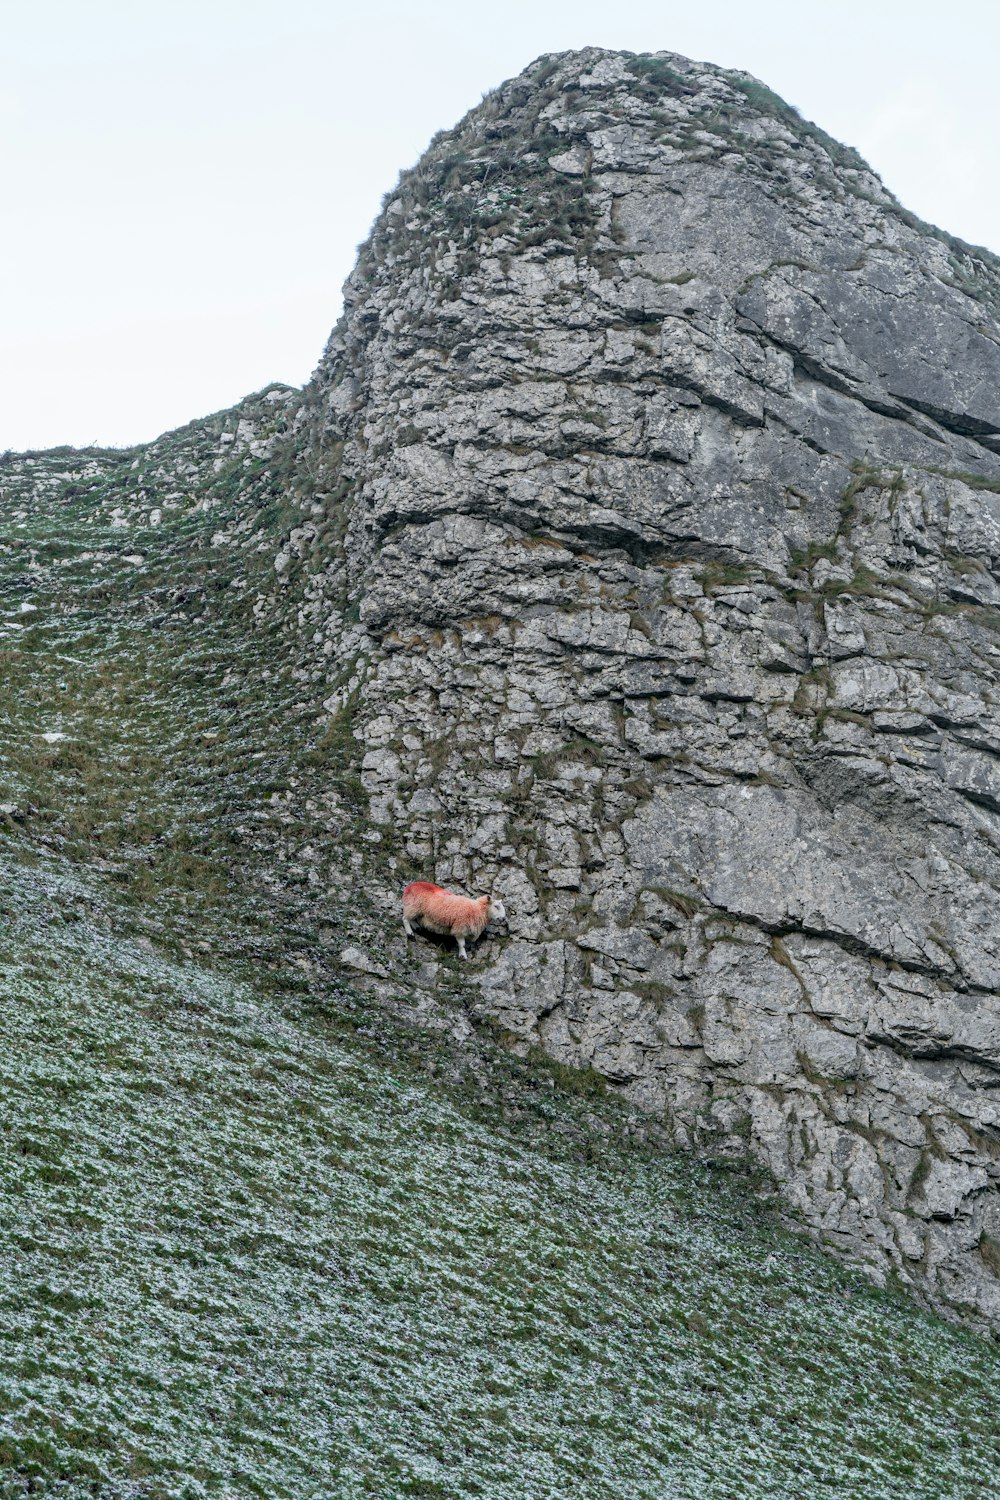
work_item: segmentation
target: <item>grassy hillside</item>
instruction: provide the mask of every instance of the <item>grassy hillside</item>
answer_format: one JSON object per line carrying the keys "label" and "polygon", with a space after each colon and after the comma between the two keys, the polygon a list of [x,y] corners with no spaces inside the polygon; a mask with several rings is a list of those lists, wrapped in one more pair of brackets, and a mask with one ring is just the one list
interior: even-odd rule
{"label": "grassy hillside", "polygon": [[[349,939],[377,954],[389,928],[366,896],[351,737],[322,729],[315,701],[330,685],[313,679],[282,626],[302,603],[290,584],[277,610],[273,546],[258,553],[254,537],[279,521],[265,468],[250,451],[212,468],[228,416],[182,437],[142,489],[150,454],[59,456],[8,466],[0,522],[0,654],[6,691],[0,704],[0,1096],[4,1126],[0,1276],[0,1496],[193,1497],[674,1497],[961,1497],[994,1492],[1000,1457],[997,1347],[872,1287],[775,1223],[755,1183],[737,1173],[665,1153],[594,1079],[509,1054],[486,1033],[456,1044],[447,1029],[416,1031],[346,982],[333,955]],[[462,1012],[461,971],[447,959],[449,1005]],[[164,492],[180,496],[154,523],[149,507]]]}

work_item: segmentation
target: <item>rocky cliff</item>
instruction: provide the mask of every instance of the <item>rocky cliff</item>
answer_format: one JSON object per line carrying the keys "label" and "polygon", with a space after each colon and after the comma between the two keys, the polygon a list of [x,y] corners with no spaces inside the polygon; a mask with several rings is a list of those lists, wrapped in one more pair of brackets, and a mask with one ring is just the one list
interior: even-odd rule
{"label": "rocky cliff", "polygon": [[388,199],[346,290],[347,306],[308,397],[315,450],[345,499],[340,588],[360,619],[341,691],[326,702],[358,738],[373,830],[397,871],[504,896],[511,924],[470,970],[480,1010],[568,1064],[590,1065],[684,1140],[752,1152],[773,1172],[804,1219],[833,1246],[900,1274],[939,1303],[1000,1321],[1000,714],[997,703],[1000,656],[1000,271],[995,260],[913,220],[865,165],[749,77],[686,60],[591,51],[542,59],[438,140]]}
{"label": "rocky cliff", "polygon": [[[210,684],[302,725],[286,781],[243,776],[239,816],[219,790],[230,859],[265,850],[259,879],[274,901],[295,893],[296,934],[330,927],[341,966],[405,1013],[467,1027],[464,1008],[495,1023],[516,1049],[536,1042],[559,1062],[593,1069],[685,1146],[759,1159],[815,1234],[882,1275],[892,1270],[938,1306],[1000,1326],[1000,607],[1000,270],[995,260],[912,219],[863,163],[749,77],[667,54],[639,57],[593,50],[543,59],[439,138],[388,199],[346,289],[346,310],[305,392],[274,391],[137,456],[32,457],[7,463],[6,494],[80,506],[121,538],[113,565],[142,567],[142,541],[171,513],[200,558],[195,576],[172,575],[163,618],[242,622],[257,644]],[[510,918],[462,971],[444,950],[402,942],[394,923],[400,882],[417,875],[503,895]],[[332,960],[311,947],[298,958],[310,974]]]}

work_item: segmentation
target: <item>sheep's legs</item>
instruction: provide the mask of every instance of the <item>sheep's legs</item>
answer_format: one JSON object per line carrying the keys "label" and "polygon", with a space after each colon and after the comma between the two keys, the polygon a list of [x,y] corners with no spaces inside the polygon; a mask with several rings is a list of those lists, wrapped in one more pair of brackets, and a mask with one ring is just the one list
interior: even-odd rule
{"label": "sheep's legs", "polygon": [[[459,956],[463,959],[468,959],[464,937],[456,937]],[[409,938],[414,936],[414,930],[409,920],[404,915],[403,924],[406,937]]]}

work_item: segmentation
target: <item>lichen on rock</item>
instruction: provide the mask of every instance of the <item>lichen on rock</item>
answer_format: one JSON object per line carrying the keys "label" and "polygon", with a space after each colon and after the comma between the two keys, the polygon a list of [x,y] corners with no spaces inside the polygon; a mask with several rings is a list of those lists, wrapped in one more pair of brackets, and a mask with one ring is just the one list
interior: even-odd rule
{"label": "lichen on rock", "polygon": [[[196,585],[173,579],[168,605],[208,620],[222,588],[272,654],[275,675],[256,658],[253,691],[312,725],[309,768],[240,813],[240,847],[269,849],[262,888],[301,891],[302,923],[324,924],[324,898],[364,885],[367,927],[338,933],[334,949],[389,1002],[438,1025],[440,995],[461,983],[471,1010],[564,1064],[592,1069],[689,1147],[758,1159],[815,1235],[883,1277],[893,1271],[938,1308],[1000,1327],[1000,820],[1000,324],[1000,265],[908,215],[865,164],[746,75],[683,59],[588,50],[545,57],[440,136],[389,196],[345,290],[345,310],[305,391],[277,388],[135,453],[28,455],[4,461],[6,506],[61,505],[102,529],[92,568],[145,557],[180,526],[201,560]],[[484,944],[461,982],[445,960],[420,963],[391,935],[405,878],[502,895],[510,929]]]}
{"label": "lichen on rock", "polygon": [[370,812],[407,868],[469,889],[500,889],[510,909],[510,936],[482,966],[477,1006],[566,1063],[594,1067],[638,1104],[669,1119],[677,1140],[757,1155],[816,1233],[883,1276],[892,1269],[940,1306],[1000,1320],[1000,1284],[979,1247],[999,1237],[1000,727],[995,710],[1000,549],[1000,277],[995,260],[913,220],[866,166],[747,77],[663,53],[648,59],[591,50],[548,58],[489,97],[404,176],[370,236],[310,395],[318,444],[332,445],[349,501],[343,564],[367,642],[357,717]]}

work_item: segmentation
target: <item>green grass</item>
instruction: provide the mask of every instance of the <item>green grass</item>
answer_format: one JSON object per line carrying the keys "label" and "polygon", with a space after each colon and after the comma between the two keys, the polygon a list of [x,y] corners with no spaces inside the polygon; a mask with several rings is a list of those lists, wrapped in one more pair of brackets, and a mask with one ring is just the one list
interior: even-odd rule
{"label": "green grass", "polygon": [[957,480],[967,487],[976,490],[982,490],[1000,493],[1000,478],[984,476],[965,470],[957,470],[928,465],[928,471],[942,477]]}
{"label": "green grass", "polygon": [[[392,965],[387,921],[366,899],[354,697],[325,728],[317,706],[346,667],[314,678],[296,619],[311,577],[306,563],[279,586],[272,557],[295,512],[295,460],[287,456],[290,493],[275,494],[265,470],[233,455],[152,528],[149,495],[208,472],[225,415],[140,454],[39,457],[34,474],[8,464],[0,513],[0,764],[0,1080],[0,1495],[139,1500],[443,1496],[728,1500],[963,1496],[992,1490],[1000,1456],[996,1347],[870,1285],[779,1224],[751,1174],[667,1153],[595,1074],[570,1072],[533,1051],[521,1061],[485,1026],[459,1046],[445,1030],[416,1032],[343,982],[334,955],[349,940]],[[466,1012],[468,976],[447,964],[440,1019]],[[560,754],[599,766],[601,748],[581,738]],[[690,896],[663,893],[690,914]]]}
{"label": "green grass", "polygon": [[519,1064],[481,1040],[460,1059],[432,1036],[412,1036],[359,998],[305,1000],[236,972],[176,961],[129,938],[114,908],[61,857],[3,868],[3,1110],[8,1148],[0,1165],[5,1252],[0,1269],[0,1433],[8,1494],[22,1494],[31,1476],[57,1494],[336,1496],[446,1495],[873,1496],[964,1494],[991,1483],[1000,1454],[994,1395],[1000,1362],[992,1346],[867,1285],[773,1223],[735,1175],[627,1143],[628,1117],[600,1092],[566,1092],[542,1061]]}
{"label": "green grass", "polygon": [[772,116],[799,137],[813,141],[821,147],[838,167],[858,172],[869,172],[869,166],[854,148],[845,146],[812,122],[803,118],[797,109],[789,104],[767,86],[748,75],[724,70],[722,75],[730,85],[741,92],[756,110]]}

